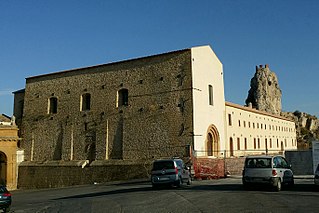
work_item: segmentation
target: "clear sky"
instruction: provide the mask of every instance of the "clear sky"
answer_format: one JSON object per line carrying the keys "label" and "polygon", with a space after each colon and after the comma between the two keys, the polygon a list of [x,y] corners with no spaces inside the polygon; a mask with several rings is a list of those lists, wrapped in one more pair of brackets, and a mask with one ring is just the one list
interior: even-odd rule
{"label": "clear sky", "polygon": [[202,45],[210,45],[224,65],[225,96],[227,101],[244,105],[250,86],[250,80],[255,72],[255,66],[261,64],[269,64],[271,70],[277,74],[282,92],[282,106],[284,111],[303,111],[319,117],[319,11],[319,1],[315,0],[194,0],[68,0],[19,0],[0,0],[0,112],[11,116],[13,112],[13,97],[12,92],[25,87],[25,78],[32,76],[59,71],[146,56]]}

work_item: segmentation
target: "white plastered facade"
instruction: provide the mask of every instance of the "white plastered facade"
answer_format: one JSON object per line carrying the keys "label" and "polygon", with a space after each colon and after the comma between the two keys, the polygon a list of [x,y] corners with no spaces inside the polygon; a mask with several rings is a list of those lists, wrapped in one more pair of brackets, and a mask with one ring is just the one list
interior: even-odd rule
{"label": "white plastered facade", "polygon": [[[225,125],[224,121],[225,109],[224,84],[223,79],[223,66],[213,51],[209,46],[203,46],[199,47],[195,47],[191,49],[192,61],[192,76],[193,98],[193,113],[194,143],[194,148],[196,156],[207,156],[207,136],[211,128],[214,128],[217,133],[214,143],[218,143],[218,152],[214,150],[215,155],[220,156],[224,153],[219,151],[225,149],[225,145],[224,141],[225,135]],[[212,88],[213,92],[213,103],[209,105],[209,84]]]}
{"label": "white plastered facade", "polygon": [[[223,66],[209,45],[191,48],[192,72],[193,102],[194,155],[198,157],[218,157],[243,156],[252,154],[271,153],[276,153],[288,150],[293,150],[297,149],[296,132],[295,123],[285,118],[227,102],[225,103],[223,73]],[[212,87],[213,94],[212,105],[209,101],[210,98],[209,87]],[[209,147],[208,143],[215,143],[218,145]],[[232,125],[229,125],[229,113],[232,120]],[[211,137],[208,135],[214,135],[215,137]],[[214,152],[209,152],[210,148]],[[229,143],[232,139],[232,145]]]}

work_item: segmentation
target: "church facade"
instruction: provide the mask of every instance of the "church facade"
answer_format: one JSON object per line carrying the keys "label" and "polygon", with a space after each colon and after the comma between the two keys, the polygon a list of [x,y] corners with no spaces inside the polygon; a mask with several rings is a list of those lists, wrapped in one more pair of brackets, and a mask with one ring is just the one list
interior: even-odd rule
{"label": "church facade", "polygon": [[214,158],[243,156],[251,154],[274,153],[297,149],[296,132],[294,122],[282,117],[225,101],[223,74],[223,66],[209,45],[135,59],[30,77],[26,79],[25,90],[18,91],[20,107],[15,107],[14,113],[21,124],[21,146],[24,150],[25,160],[30,161],[68,161],[87,160],[91,161],[116,159],[131,160],[194,156],[200,158]]}

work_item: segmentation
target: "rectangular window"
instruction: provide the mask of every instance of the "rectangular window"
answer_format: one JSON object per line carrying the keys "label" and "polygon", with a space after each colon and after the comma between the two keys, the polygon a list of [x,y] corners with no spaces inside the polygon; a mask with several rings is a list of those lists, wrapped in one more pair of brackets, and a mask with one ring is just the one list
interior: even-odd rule
{"label": "rectangular window", "polygon": [[56,114],[57,112],[57,107],[58,101],[56,97],[51,97],[49,100],[48,113],[51,114]]}
{"label": "rectangular window", "polygon": [[257,141],[258,139],[258,149],[260,149],[260,139],[258,137]]}
{"label": "rectangular window", "polygon": [[91,108],[91,95],[88,93],[86,93],[82,95],[81,98],[81,111],[89,111]]}
{"label": "rectangular window", "polygon": [[240,150],[240,138],[237,138],[237,149]]}
{"label": "rectangular window", "polygon": [[208,85],[209,93],[209,105],[213,105],[213,86],[212,85]]}
{"label": "rectangular window", "polygon": [[256,138],[254,138],[254,149],[256,149]]}
{"label": "rectangular window", "polygon": [[239,128],[241,125],[241,123],[239,119],[238,122]]}
{"label": "rectangular window", "polygon": [[232,126],[232,123],[231,114],[228,114],[228,120],[229,126]]}
{"label": "rectangular window", "polygon": [[247,150],[247,138],[245,138],[244,141],[245,145],[244,143],[245,147],[245,150]]}

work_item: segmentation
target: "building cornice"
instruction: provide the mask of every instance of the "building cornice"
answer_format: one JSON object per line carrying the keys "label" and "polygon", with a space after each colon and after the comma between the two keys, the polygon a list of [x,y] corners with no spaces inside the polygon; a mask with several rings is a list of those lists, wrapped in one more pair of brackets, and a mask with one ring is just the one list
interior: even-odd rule
{"label": "building cornice", "polygon": [[225,100],[225,106],[233,107],[236,108],[246,111],[251,112],[262,115],[268,116],[279,119],[284,120],[291,122],[295,122],[294,121],[288,118],[281,116],[273,114],[263,111],[258,110],[253,108],[248,107],[239,105],[240,104],[235,104],[230,102],[226,102]]}

